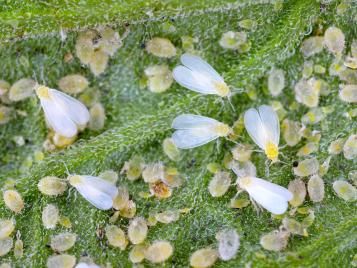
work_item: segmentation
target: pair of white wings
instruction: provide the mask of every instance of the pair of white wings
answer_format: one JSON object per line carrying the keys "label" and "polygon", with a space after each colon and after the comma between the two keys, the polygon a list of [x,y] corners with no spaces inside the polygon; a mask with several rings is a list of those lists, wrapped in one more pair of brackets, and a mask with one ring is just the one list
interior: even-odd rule
{"label": "pair of white wings", "polygon": [[259,204],[270,212],[274,214],[279,215],[285,213],[288,207],[288,203],[293,197],[292,193],[285,188],[276,184],[267,181],[259,178],[252,177],[251,180],[252,180],[248,187],[245,189],[252,198]]}
{"label": "pair of white wings", "polygon": [[113,184],[97,177],[83,175],[85,176],[79,176],[83,179],[80,183],[75,185],[75,187],[80,194],[95,207],[102,210],[106,210],[110,209],[113,205],[113,200],[118,193],[117,187]]}
{"label": "pair of white wings", "polygon": [[180,65],[173,69],[173,76],[176,81],[182,86],[187,88],[193,91],[204,94],[217,94],[217,90],[214,82],[224,82],[223,78],[214,70],[212,66],[199,57],[189,54],[183,54],[181,57],[181,62],[184,66]]}
{"label": "pair of white wings", "polygon": [[46,120],[50,126],[54,131],[62,136],[70,138],[76,135],[78,131],[78,126],[83,126],[87,124],[89,120],[89,113],[87,108],[79,101],[57,90],[53,89],[49,89],[49,98],[40,98],[41,104],[45,114]]}
{"label": "pair of white wings", "polygon": [[[290,191],[283,187],[278,185],[259,178],[254,177],[256,172],[254,168],[249,168],[251,174],[243,174],[248,177],[249,175],[251,182],[243,189],[247,191],[251,198],[257,202],[260,205],[272,213],[278,215],[285,213],[288,207],[288,202],[293,198],[293,194]],[[240,178],[242,174],[241,171],[237,165],[232,167],[232,169]]]}
{"label": "pair of white wings", "polygon": [[203,116],[190,114],[184,114],[175,118],[172,124],[172,128],[176,129],[172,136],[173,141],[178,148],[183,149],[188,149],[200,146],[205,144],[219,137],[215,131],[214,132],[214,127],[219,123],[217,120]]}
{"label": "pair of white wings", "polygon": [[277,146],[279,145],[280,133],[280,126],[278,117],[272,106],[263,105],[257,108],[259,109],[252,108],[246,111],[244,115],[244,121],[245,127],[249,135],[260,148],[264,150],[268,142],[272,142]]}

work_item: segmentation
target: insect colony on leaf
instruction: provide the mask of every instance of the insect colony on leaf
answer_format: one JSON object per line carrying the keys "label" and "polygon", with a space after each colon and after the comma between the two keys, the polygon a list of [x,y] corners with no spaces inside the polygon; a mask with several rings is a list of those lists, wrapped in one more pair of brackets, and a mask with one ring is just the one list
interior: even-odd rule
{"label": "insect colony on leaf", "polygon": [[[128,218],[134,218],[130,221],[127,237],[124,231],[115,225],[106,225],[105,234],[111,246],[125,249],[129,241],[134,244],[129,257],[133,263],[141,262],[144,258],[153,263],[162,263],[173,254],[173,246],[167,241],[156,241],[151,244],[145,242],[149,226],[153,226],[158,222],[167,224],[179,220],[180,210],[170,210],[154,214],[154,220],[135,216],[136,205],[129,197],[128,191],[125,186],[116,187],[117,175],[114,171],[107,171],[97,177],[84,175],[70,175],[66,181],[55,177],[45,177],[37,184],[40,192],[49,196],[59,196],[67,190],[67,181],[90,203],[98,209],[105,210],[113,208],[117,210],[111,218],[114,223],[119,215]],[[321,166],[314,156],[298,162],[293,171],[297,177],[310,177],[307,184],[300,178],[290,181],[288,189],[256,177],[256,169],[250,158],[253,151],[249,144],[238,144],[232,151],[234,162],[230,167],[236,173],[238,193],[246,190],[252,202],[277,215],[284,214],[287,210],[289,202],[295,209],[303,203],[307,191],[312,202],[322,202],[325,192],[321,176],[327,172],[331,156]],[[95,130],[103,128],[105,116],[104,109],[99,103],[94,104],[90,111],[79,101],[57,90],[37,85],[32,79],[21,79],[10,88],[9,94],[11,101],[18,101],[29,96],[35,90],[45,114],[46,122],[55,133],[56,140],[71,139],[89,123],[89,128]],[[232,134],[235,126],[231,127],[214,119],[200,115],[184,114],[176,117],[171,125],[175,130],[171,138],[165,140],[163,144],[164,151],[171,160],[178,161],[180,157],[180,149],[191,149],[205,144],[222,137],[228,138]],[[185,53],[181,58],[181,65],[173,70],[172,76],[180,85],[198,93],[229,98],[232,94],[230,88],[212,66],[199,57]],[[252,140],[263,150],[267,158],[273,162],[277,162],[279,156],[280,120],[281,112],[274,102],[272,106],[264,105],[248,109],[242,118],[244,126]],[[122,171],[131,180],[136,180],[141,176],[150,186],[151,193],[159,198],[171,197],[171,188],[181,185],[177,170],[164,167],[162,163],[143,165],[140,158],[135,157],[130,161],[126,162]],[[305,62],[304,66],[303,77],[295,86],[295,100],[312,109],[300,119],[304,125],[319,123],[324,117],[324,110],[318,107],[319,96],[330,93],[323,80],[312,78],[308,79],[312,73],[325,73],[326,67]],[[191,267],[208,267],[214,264],[218,258],[228,260],[234,257],[239,247],[239,237],[234,229],[219,232],[216,237],[219,243],[218,250],[211,248],[203,248],[193,253],[190,259]],[[301,223],[285,216],[280,229],[264,235],[259,242],[265,249],[278,251],[285,248],[290,234],[307,236],[306,228],[311,225],[315,217],[312,210]],[[325,37],[312,37],[304,40],[301,50],[305,57],[321,52],[324,46],[338,58],[344,48],[344,35],[338,28],[332,27],[325,31]],[[288,146],[294,146],[304,137],[311,140],[299,149],[297,156],[307,156],[316,151],[321,134],[309,133],[297,122],[286,119],[282,123],[283,134]],[[152,91],[160,92],[169,88],[172,82],[171,73],[166,65],[146,69]],[[226,193],[231,184],[230,172],[222,171],[219,166],[213,169],[214,176],[209,185],[209,191],[213,197],[219,197]],[[346,159],[354,159],[356,155],[356,135],[351,135],[347,139],[341,138],[332,142],[329,148],[330,155],[335,155],[343,152]],[[168,39],[154,38],[147,43],[146,48],[148,52],[159,57],[173,57],[176,53],[176,49]],[[70,75],[60,79],[59,88],[68,93],[81,93],[88,85],[86,78],[79,75]],[[14,230],[14,221],[2,219],[0,223],[0,256],[7,254],[13,246],[13,239],[9,237]],[[64,232],[51,237],[51,247],[56,252],[62,252],[71,248],[75,243],[77,238],[76,234]],[[54,229],[59,222],[66,227],[57,207],[49,203],[42,211],[42,220],[45,228]],[[271,69],[268,80],[268,88],[272,96],[279,96],[285,86],[284,72],[280,69]],[[334,181],[333,188],[338,196],[347,201],[357,200],[356,188],[345,180]],[[25,205],[20,194],[12,189],[4,191],[4,200],[7,207],[15,213],[20,213]],[[47,263],[48,267],[66,266],[73,267],[76,261],[74,257],[66,254],[50,256]],[[341,85],[339,96],[342,101],[356,103],[356,85]],[[119,37],[109,29],[104,29],[101,47],[106,54],[113,55],[114,51],[108,51],[107,42],[114,42],[119,47]],[[22,241],[19,234],[13,248],[15,256],[21,257],[23,248]],[[356,56],[354,51],[352,56],[346,59],[341,70],[353,69]],[[233,32],[229,32],[222,36],[221,44],[224,48],[227,39],[242,38]],[[93,37],[87,32],[87,39],[82,36],[83,45],[76,53],[83,52],[81,60],[85,59],[86,42]],[[340,63],[337,59],[329,68],[341,77],[342,71],[338,69]],[[250,204],[242,199],[232,207],[241,208]],[[98,266],[81,262],[75,267],[96,267]],[[162,78],[168,79],[163,85]]]}

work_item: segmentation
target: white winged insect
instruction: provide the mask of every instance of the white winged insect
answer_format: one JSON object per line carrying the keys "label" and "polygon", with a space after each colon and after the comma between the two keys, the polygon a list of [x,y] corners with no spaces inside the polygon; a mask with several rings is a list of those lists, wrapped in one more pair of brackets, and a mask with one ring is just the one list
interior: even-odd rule
{"label": "white winged insect", "polygon": [[78,192],[89,202],[98,209],[105,210],[112,208],[113,204],[113,199],[117,196],[118,192],[117,187],[113,184],[107,181],[97,177],[86,175],[70,175],[68,178],[70,184],[77,189]]}
{"label": "white winged insect", "polygon": [[207,117],[198,115],[188,114],[184,114],[176,117],[172,124],[172,128],[176,129],[172,136],[173,141],[176,146],[181,149],[188,149],[200,146],[205,144],[220,137],[226,137],[230,134],[232,130],[229,126],[214,119]]}
{"label": "white winged insect", "polygon": [[280,129],[279,120],[277,114],[271,106],[263,105],[257,109],[251,108],[245,112],[244,117],[244,124],[247,131],[249,135],[258,146],[263,149],[267,157],[274,162],[278,160],[279,149]]}
{"label": "white winged insect", "polygon": [[237,182],[239,187],[243,190],[247,191],[251,199],[270,212],[277,215],[284,214],[288,207],[288,202],[293,198],[293,194],[285,188],[276,184],[267,181],[253,176],[249,176],[239,177],[240,170],[236,170],[233,165],[232,169],[238,176]]}
{"label": "white winged insect", "polygon": [[222,77],[217,73],[215,69],[200,57],[185,53],[181,57],[181,63],[184,65],[177,66],[173,71],[173,76],[176,81],[182,86],[187,88],[193,91],[204,94],[213,94],[217,95],[221,97],[228,97],[232,94],[229,88]]}
{"label": "white winged insect", "polygon": [[54,131],[60,135],[68,138],[73,137],[78,133],[78,130],[83,129],[88,122],[90,117],[89,114],[88,109],[79,101],[57,90],[53,89],[43,86],[39,86],[36,90],[36,94],[40,99],[41,105],[44,111],[46,120],[48,124]]}

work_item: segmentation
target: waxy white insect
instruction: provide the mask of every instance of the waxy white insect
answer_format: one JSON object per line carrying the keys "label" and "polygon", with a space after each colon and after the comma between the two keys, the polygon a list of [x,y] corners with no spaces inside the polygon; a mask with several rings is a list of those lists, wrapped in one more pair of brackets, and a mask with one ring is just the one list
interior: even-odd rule
{"label": "waxy white insect", "polygon": [[246,111],[244,115],[244,121],[245,127],[249,135],[258,146],[263,149],[267,157],[274,162],[278,160],[279,149],[278,148],[280,136],[280,126],[278,117],[276,113],[272,107],[265,105],[263,105],[257,108],[259,109],[252,108]]}
{"label": "waxy white insect", "polygon": [[88,201],[97,208],[103,210],[107,210],[113,207],[113,199],[118,195],[118,191],[114,184],[111,183],[98,177],[91,176],[85,175],[72,175],[68,177],[68,179],[70,184],[77,189],[80,194]]}
{"label": "waxy white insect", "polygon": [[89,120],[89,113],[86,107],[79,101],[57,90],[49,88],[45,86],[39,86],[36,90],[37,95],[40,99],[42,107],[44,111],[46,120],[48,124],[54,131],[62,136],[69,138],[75,136],[79,130],[85,127]]}
{"label": "waxy white insect", "polygon": [[244,177],[238,178],[238,184],[240,188],[248,192],[249,196],[256,202],[271,213],[278,215],[285,213],[288,207],[288,202],[293,198],[293,194],[285,188],[276,184],[267,181],[259,178],[247,176],[248,177]]}
{"label": "waxy white insect", "polygon": [[204,94],[212,94],[217,95],[221,97],[225,97],[230,96],[231,92],[229,88],[222,77],[209,64],[199,57],[186,53],[181,56],[181,63],[184,65],[177,66],[173,71],[173,76],[176,81],[182,86],[187,88],[193,91]]}
{"label": "waxy white insect", "polygon": [[288,202],[293,198],[293,194],[290,191],[283,187],[278,185],[259,178],[255,178],[255,169],[250,168],[244,172],[239,165],[232,165],[232,169],[238,177],[237,182],[239,187],[243,190],[247,191],[251,199],[256,202],[271,213],[278,215],[282,214],[286,211],[288,207]]}
{"label": "waxy white insect", "polygon": [[188,149],[196,147],[203,145],[220,137],[226,137],[232,132],[231,128],[227,125],[216,120],[208,117],[198,115],[188,114],[184,114],[175,118],[172,124],[172,128],[177,129],[172,136],[173,141],[178,148],[183,149]]}

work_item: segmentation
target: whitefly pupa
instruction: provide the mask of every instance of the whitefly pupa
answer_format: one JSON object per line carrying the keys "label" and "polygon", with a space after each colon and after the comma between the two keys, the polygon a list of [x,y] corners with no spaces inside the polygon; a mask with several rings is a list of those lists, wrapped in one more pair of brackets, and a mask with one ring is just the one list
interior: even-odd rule
{"label": "whitefly pupa", "polygon": [[155,37],[146,42],[146,50],[147,52],[152,54],[155,56],[165,58],[170,58],[176,55],[176,49],[175,47],[169,39],[160,37]]}
{"label": "whitefly pupa", "polygon": [[134,245],[129,253],[129,260],[133,263],[138,263],[142,262],[145,258],[145,252],[148,246],[146,243],[144,243],[140,244]]}
{"label": "whitefly pupa", "polygon": [[260,239],[260,243],[263,248],[270,251],[281,251],[285,249],[287,247],[290,234],[288,231],[280,230],[275,230],[267,234],[264,234]]}
{"label": "whitefly pupa", "polygon": [[171,210],[162,211],[164,212],[156,213],[155,216],[156,220],[161,223],[168,224],[172,222],[174,222],[178,220],[180,216],[180,212],[178,210],[174,209],[169,209]]}
{"label": "whitefly pupa", "polygon": [[42,222],[45,228],[48,229],[54,229],[59,221],[60,217],[59,215],[59,211],[56,205],[52,204],[47,204],[44,208],[42,212]]}
{"label": "whitefly pupa", "polygon": [[297,166],[293,168],[293,171],[296,176],[303,177],[309,176],[317,173],[319,169],[319,165],[320,167],[318,160],[314,157],[312,158],[306,159],[299,162]]}
{"label": "whitefly pupa", "polygon": [[90,114],[89,125],[89,129],[97,131],[103,129],[105,124],[106,117],[105,112],[105,110],[102,104],[100,103],[96,103],[90,108],[89,112]]}
{"label": "whitefly pupa", "polygon": [[13,246],[13,239],[9,237],[5,238],[0,240],[0,257],[7,255],[9,253]]}
{"label": "whitefly pupa", "polygon": [[128,229],[128,237],[131,243],[135,244],[139,244],[143,242],[146,239],[148,231],[148,227],[145,219],[141,217],[135,217],[130,223]]}
{"label": "whitefly pupa", "polygon": [[293,197],[289,202],[292,206],[297,207],[301,205],[304,202],[306,194],[306,187],[304,182],[300,179],[296,179],[289,182],[288,189],[293,195]]}
{"label": "whitefly pupa", "polygon": [[269,74],[268,79],[268,89],[272,96],[275,97],[279,95],[281,93],[285,86],[285,78],[284,73],[282,69],[272,69]]}
{"label": "whitefly pupa", "polygon": [[337,195],[338,196],[344,200],[350,202],[355,201],[357,198],[357,189],[352,185],[346,181],[340,180],[338,180],[333,183],[333,188]]}
{"label": "whitefly pupa", "polygon": [[173,247],[170,242],[166,241],[155,241],[146,249],[145,254],[145,258],[152,263],[161,263],[167,260],[172,255],[174,250]]}
{"label": "whitefly pupa", "polygon": [[321,177],[317,175],[314,175],[310,177],[310,178],[307,185],[308,192],[310,199],[314,202],[321,202],[323,199],[325,194],[325,190],[324,183]]}
{"label": "whitefly pupa", "polygon": [[133,155],[130,160],[125,162],[122,168],[120,173],[123,174],[125,173],[128,179],[131,181],[137,180],[141,176],[144,165],[143,159],[139,156],[137,155]]}
{"label": "whitefly pupa", "polygon": [[57,196],[62,194],[66,191],[67,187],[67,185],[66,181],[57,177],[51,176],[46,176],[40,180],[38,184],[38,188],[42,194],[48,195],[51,196]]}
{"label": "whitefly pupa", "polygon": [[23,256],[24,250],[24,245],[22,240],[21,239],[21,233],[18,231],[16,235],[16,240],[14,244],[14,254],[15,258],[21,258]]}
{"label": "whitefly pupa", "polygon": [[153,66],[149,66],[149,67],[145,69],[145,74],[148,79],[147,84],[148,87],[151,92],[157,93],[161,93],[169,89],[172,84],[173,80],[172,72],[170,71],[168,66],[166,65],[155,65]]}
{"label": "whitefly pupa", "polygon": [[357,134],[351,134],[347,139],[344,145],[343,146],[343,153],[345,158],[349,160],[356,158],[357,154]]}
{"label": "whitefly pupa", "polygon": [[19,192],[15,190],[7,190],[3,192],[3,198],[6,206],[11,210],[16,213],[20,213],[24,208],[24,202]]}
{"label": "whitefly pupa", "polygon": [[13,84],[9,90],[8,96],[10,100],[15,102],[23,100],[31,96],[33,93],[37,85],[36,81],[32,79],[26,78],[22,78]]}
{"label": "whitefly pupa", "polygon": [[47,267],[50,268],[72,268],[74,267],[76,262],[76,258],[72,255],[66,254],[59,254],[61,255],[56,255],[50,256],[47,260]]}
{"label": "whitefly pupa", "polygon": [[109,225],[105,227],[105,234],[107,238],[110,245],[115,247],[119,247],[123,251],[126,247],[128,243],[126,236],[123,230],[118,227],[114,225]]}
{"label": "whitefly pupa", "polygon": [[190,264],[192,267],[199,268],[207,268],[213,266],[217,260],[219,254],[216,249],[214,249],[209,247],[207,248],[203,248],[196,251],[190,256]]}
{"label": "whitefly pupa", "polygon": [[15,229],[15,221],[12,219],[0,219],[0,240],[6,238],[10,236]]}
{"label": "whitefly pupa", "polygon": [[72,74],[63,77],[59,80],[58,85],[61,90],[66,93],[71,94],[77,94],[82,92],[88,87],[89,83],[87,79],[83,76],[79,74]]}
{"label": "whitefly pupa", "polygon": [[231,184],[231,177],[229,173],[228,172],[220,171],[216,173],[215,173],[214,177],[211,180],[209,184],[208,189],[210,193],[213,197],[219,197],[224,195],[227,191]]}
{"label": "whitefly pupa", "polygon": [[64,232],[53,236],[52,235],[50,244],[52,249],[57,252],[62,252],[67,250],[73,247],[76,241],[77,237],[77,235],[73,233],[69,232]]}

